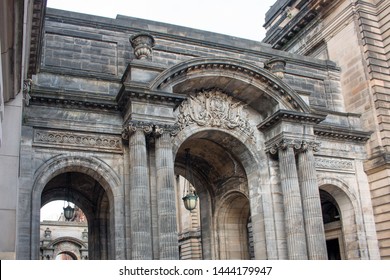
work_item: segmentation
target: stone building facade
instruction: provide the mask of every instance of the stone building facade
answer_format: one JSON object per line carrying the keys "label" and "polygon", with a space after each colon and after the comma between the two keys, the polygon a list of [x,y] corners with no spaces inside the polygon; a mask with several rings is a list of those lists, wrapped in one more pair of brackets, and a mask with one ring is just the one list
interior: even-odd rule
{"label": "stone building facade", "polygon": [[[364,125],[365,120],[346,105],[341,79],[342,69],[331,61],[273,49],[270,45],[209,32],[123,16],[111,19],[47,8],[42,33],[39,72],[33,75],[25,94],[31,97],[23,109],[18,183],[14,186],[18,189],[15,223],[16,259],[40,259],[40,207],[54,200],[67,199],[79,206],[88,219],[88,255],[90,259],[307,259],[379,259],[380,255],[368,177],[365,171],[368,144],[372,134]],[[182,208],[182,178],[189,180],[200,198],[196,212],[189,213]],[[186,177],[186,152],[191,152],[193,178]]]}
{"label": "stone building facade", "polygon": [[265,26],[268,31],[264,42],[271,44],[273,48],[313,57],[335,61],[341,69],[340,76],[340,86],[346,112],[353,112],[361,115],[362,129],[372,132],[365,146],[367,158],[364,164],[364,172],[368,175],[381,257],[385,259],[390,259],[390,207],[389,144],[390,128],[389,124],[390,64],[390,2],[385,0],[365,1],[321,1],[317,0],[303,1],[290,1],[278,0],[267,14]]}
{"label": "stone building facade", "polygon": [[17,200],[19,180],[20,145],[21,135],[22,111],[24,101],[23,88],[27,88],[29,79],[37,72],[39,65],[41,34],[46,4],[46,0],[8,0],[0,2],[0,119],[0,225],[1,229],[0,248],[0,259],[16,259],[16,229],[17,213],[19,205]]}
{"label": "stone building facade", "polygon": [[87,224],[86,222],[68,221],[44,221],[40,223],[40,252],[39,259],[44,260],[88,260],[88,237]]}

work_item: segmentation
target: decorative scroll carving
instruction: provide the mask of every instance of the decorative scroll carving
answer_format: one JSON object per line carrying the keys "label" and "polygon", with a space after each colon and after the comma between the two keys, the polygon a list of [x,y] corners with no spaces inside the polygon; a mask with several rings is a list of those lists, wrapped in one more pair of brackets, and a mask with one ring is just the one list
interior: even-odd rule
{"label": "decorative scroll carving", "polygon": [[137,131],[137,129],[142,129],[146,136],[147,135],[153,137],[157,137],[161,136],[164,132],[170,133],[171,136],[176,135],[179,129],[177,125],[167,124],[156,124],[147,122],[139,121],[131,121],[128,126],[123,128],[122,133],[122,137],[124,140],[128,140],[130,135]]}
{"label": "decorative scroll carving", "polygon": [[77,132],[63,131],[57,131],[36,129],[34,132],[34,144],[52,145],[79,148],[95,149],[100,150],[100,149],[113,151],[122,151],[122,147],[121,138],[118,136],[104,135],[100,135],[84,133]]}
{"label": "decorative scroll carving", "polygon": [[243,110],[245,105],[229,96],[218,89],[212,89],[210,90],[200,92],[194,95],[190,95],[188,99],[182,102],[179,108],[178,123],[180,130],[192,124],[196,124],[199,126],[207,126],[228,129],[237,129],[253,139],[254,137],[254,131],[249,122]]}
{"label": "decorative scroll carving", "polygon": [[331,158],[320,157],[316,157],[315,160],[315,164],[316,168],[328,169],[335,170],[340,170],[353,171],[354,169],[353,162],[350,160],[339,159]]}
{"label": "decorative scroll carving", "polygon": [[298,153],[303,152],[311,148],[313,152],[318,152],[319,150],[320,144],[319,142],[303,140],[283,138],[277,142],[271,145],[269,149],[270,154],[275,155],[277,154],[279,149],[285,150],[289,147],[293,148],[297,154]]}

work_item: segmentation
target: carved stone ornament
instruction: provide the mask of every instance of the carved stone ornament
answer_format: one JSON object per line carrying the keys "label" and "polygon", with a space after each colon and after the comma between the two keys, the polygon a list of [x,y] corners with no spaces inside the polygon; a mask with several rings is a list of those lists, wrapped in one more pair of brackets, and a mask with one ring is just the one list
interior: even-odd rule
{"label": "carved stone ornament", "polygon": [[264,68],[268,70],[274,74],[276,76],[281,79],[283,79],[284,78],[286,62],[284,59],[280,58],[272,58],[266,62],[265,63]]}
{"label": "carved stone ornament", "polygon": [[310,149],[314,152],[318,152],[320,144],[318,143],[319,142],[294,139],[283,139],[278,142],[274,144],[269,148],[269,152],[273,155],[277,154],[279,149],[285,150],[289,147],[293,148],[296,153],[304,152]]}
{"label": "carved stone ornament", "polygon": [[127,140],[128,140],[130,135],[137,131],[137,129],[138,129],[142,130],[145,134],[146,135],[153,137],[157,137],[161,136],[165,132],[170,134],[172,136],[176,135],[178,132],[178,127],[177,125],[165,124],[156,124],[147,122],[139,121],[131,121],[128,126],[123,128],[122,133],[122,139]]}
{"label": "carved stone ornament", "polygon": [[76,148],[83,147],[92,149],[97,150],[104,149],[102,150],[118,151],[122,151],[122,145],[119,137],[111,135],[102,135],[83,133],[79,132],[46,130],[36,129],[34,132],[34,144],[39,145],[62,146],[70,148]]}
{"label": "carved stone ornament", "polygon": [[206,126],[235,130],[239,130],[252,139],[254,138],[254,131],[249,122],[244,111],[244,105],[239,101],[234,100],[233,97],[229,96],[218,89],[212,89],[207,91],[203,91],[193,95],[189,95],[188,99],[182,102],[179,108],[179,113],[177,121],[180,129],[181,130],[190,125],[195,124],[199,126]]}
{"label": "carved stone ornament", "polygon": [[152,52],[152,48],[154,47],[155,43],[154,37],[147,33],[138,33],[132,36],[131,36],[129,40],[134,50],[134,55],[135,55],[137,59],[145,59],[151,56]]}
{"label": "carved stone ornament", "polygon": [[321,169],[328,169],[338,171],[342,170],[347,171],[352,171],[354,170],[353,161],[344,159],[331,158],[321,157],[317,157],[316,156],[315,161],[316,168]]}

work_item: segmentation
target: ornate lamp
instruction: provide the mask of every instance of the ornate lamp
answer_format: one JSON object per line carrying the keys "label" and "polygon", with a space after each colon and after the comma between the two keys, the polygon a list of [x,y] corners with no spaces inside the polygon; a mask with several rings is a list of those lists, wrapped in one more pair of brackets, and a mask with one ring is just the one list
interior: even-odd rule
{"label": "ornate lamp", "polygon": [[67,203],[68,203],[67,207],[63,207],[64,212],[64,216],[66,220],[66,221],[70,221],[73,217],[75,212],[75,208],[71,206],[69,201],[70,196],[69,189],[71,185],[70,182],[70,173],[67,173],[66,181],[67,193]]}
{"label": "ornate lamp", "polygon": [[190,185],[190,181],[194,182],[192,166],[191,165],[190,153],[190,149],[185,149],[186,155],[186,171],[185,169],[186,175],[186,179],[187,179],[184,183],[184,190],[183,197],[182,197],[185,208],[190,211],[194,210],[196,208],[198,196],[195,191],[195,188]]}

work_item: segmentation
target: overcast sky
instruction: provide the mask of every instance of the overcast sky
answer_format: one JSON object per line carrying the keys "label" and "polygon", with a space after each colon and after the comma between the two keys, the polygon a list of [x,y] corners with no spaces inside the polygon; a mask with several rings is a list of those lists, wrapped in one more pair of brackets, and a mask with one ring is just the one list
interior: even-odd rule
{"label": "overcast sky", "polygon": [[265,35],[265,31],[263,27],[266,12],[277,0],[197,0],[193,1],[179,0],[112,0],[108,1],[98,0],[48,0],[47,5],[49,7],[67,10],[113,18],[118,14],[168,23],[200,29],[234,36],[259,41],[263,39]]}
{"label": "overcast sky", "polygon": [[[263,27],[266,12],[277,0],[198,0],[192,1],[180,0],[112,0],[108,1],[98,0],[48,0],[47,5],[49,7],[102,16],[111,18],[115,18],[117,14],[163,22],[215,32],[258,41],[261,41],[265,35],[265,31]],[[57,219],[65,203],[61,202],[47,204],[42,210],[41,219]]]}

